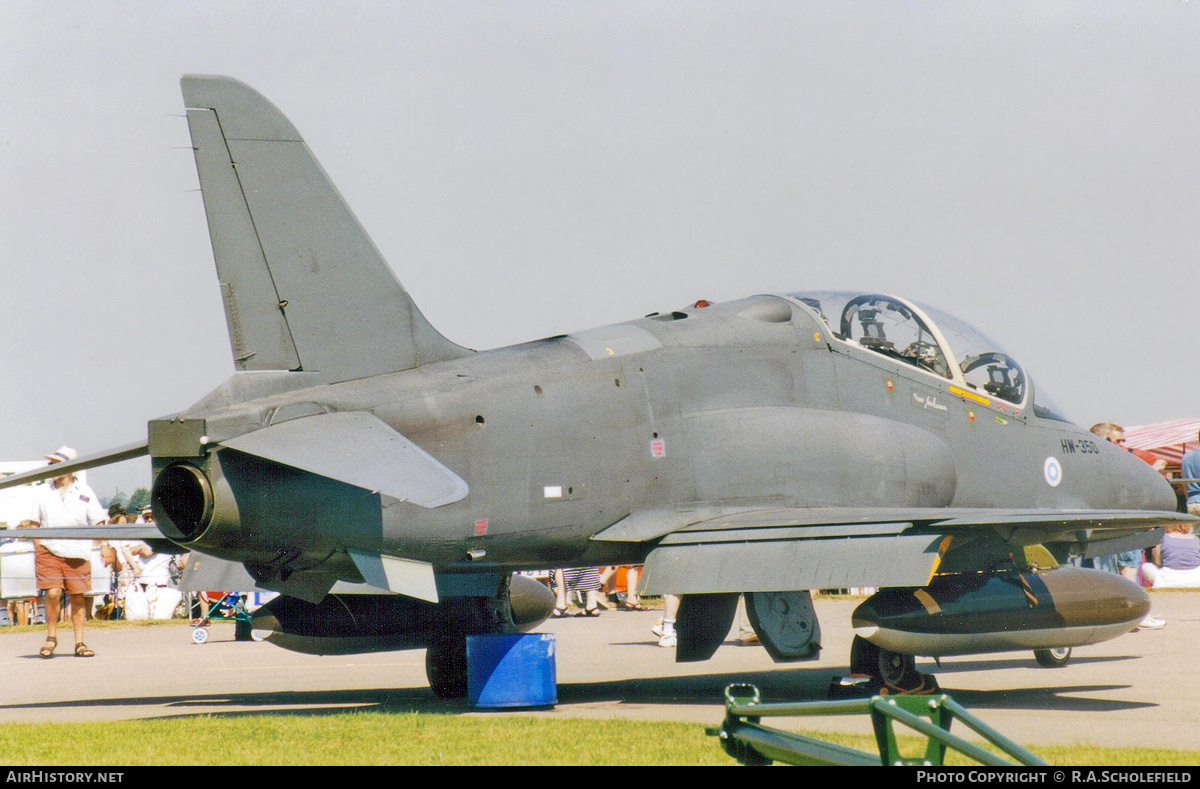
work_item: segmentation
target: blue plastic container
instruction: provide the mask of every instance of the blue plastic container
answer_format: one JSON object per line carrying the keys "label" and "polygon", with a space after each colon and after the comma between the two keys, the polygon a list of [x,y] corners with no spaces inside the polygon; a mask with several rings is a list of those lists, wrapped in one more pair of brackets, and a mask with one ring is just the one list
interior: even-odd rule
{"label": "blue plastic container", "polygon": [[468,669],[468,701],[474,707],[545,707],[557,704],[555,651],[556,643],[554,634],[497,634],[493,635],[471,635],[466,638]]}

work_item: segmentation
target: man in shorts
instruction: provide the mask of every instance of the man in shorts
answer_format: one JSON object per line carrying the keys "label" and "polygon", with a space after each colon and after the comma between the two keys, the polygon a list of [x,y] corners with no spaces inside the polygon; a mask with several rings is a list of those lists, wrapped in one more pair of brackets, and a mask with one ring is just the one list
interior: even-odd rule
{"label": "man in shorts", "polygon": [[[42,539],[35,542],[35,567],[39,590],[46,590],[47,641],[38,653],[43,658],[51,658],[57,646],[57,627],[62,608],[62,600],[64,589],[68,598],[75,640],[74,654],[79,657],[92,657],[95,653],[84,643],[85,597],[92,587],[90,561],[92,541],[76,539]],[[57,528],[96,525],[106,523],[107,513],[90,487],[76,480],[72,474],[68,473],[54,478],[47,484],[41,485],[32,505],[30,518],[21,525]],[[46,457],[51,464],[75,460],[79,453],[65,445]]]}

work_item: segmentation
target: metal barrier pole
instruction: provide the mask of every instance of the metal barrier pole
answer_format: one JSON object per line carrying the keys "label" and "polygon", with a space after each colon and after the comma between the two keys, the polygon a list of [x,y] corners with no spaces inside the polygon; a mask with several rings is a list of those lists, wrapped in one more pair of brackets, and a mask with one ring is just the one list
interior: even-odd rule
{"label": "metal barrier pole", "polygon": [[[720,729],[708,731],[719,737],[726,752],[743,764],[768,764],[775,761],[793,764],[852,765],[942,765],[948,747],[985,765],[1046,765],[1040,758],[1004,737],[945,695],[900,697],[878,696],[867,699],[824,702],[761,703],[758,689],[754,685],[740,684],[726,687],[726,717]],[[863,714],[870,714],[879,752],[873,754],[762,725],[762,717]],[[897,721],[928,737],[924,758],[901,757],[892,725]],[[1018,761],[1011,762],[982,747],[950,733],[951,722],[956,718],[997,748]]]}

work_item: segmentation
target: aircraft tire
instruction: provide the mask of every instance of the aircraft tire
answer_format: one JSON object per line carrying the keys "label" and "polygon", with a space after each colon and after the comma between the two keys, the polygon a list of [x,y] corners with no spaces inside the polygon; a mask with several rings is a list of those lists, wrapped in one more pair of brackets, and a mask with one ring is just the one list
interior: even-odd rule
{"label": "aircraft tire", "polygon": [[920,673],[916,671],[914,657],[910,655],[905,655],[887,650],[881,649],[879,657],[879,675],[887,686],[905,691],[914,690],[921,687],[923,683],[923,679]]}
{"label": "aircraft tire", "polygon": [[1034,650],[1034,656],[1039,665],[1050,668],[1064,667],[1070,661],[1072,649],[1068,647],[1053,649],[1040,649]]}
{"label": "aircraft tire", "polygon": [[434,636],[430,643],[426,653],[426,672],[430,687],[439,698],[452,699],[464,698],[468,695],[467,671],[466,638],[460,634]]}

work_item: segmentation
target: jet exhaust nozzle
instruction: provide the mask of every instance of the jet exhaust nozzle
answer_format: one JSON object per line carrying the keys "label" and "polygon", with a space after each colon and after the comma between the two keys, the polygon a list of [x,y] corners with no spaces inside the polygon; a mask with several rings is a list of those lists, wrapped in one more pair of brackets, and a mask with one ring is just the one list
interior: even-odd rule
{"label": "jet exhaust nozzle", "polygon": [[166,536],[175,541],[185,544],[194,542],[202,535],[211,522],[215,507],[215,501],[211,484],[203,472],[192,464],[180,462],[167,466],[156,476],[151,493],[151,505],[156,521]]}
{"label": "jet exhaust nozzle", "polygon": [[[268,575],[288,575],[311,570],[338,554],[340,533],[349,526],[368,531],[380,520],[378,497],[360,495],[362,490],[312,474],[225,450],[199,458],[156,458],[156,475],[151,491],[151,505],[163,535],[177,544],[231,561],[270,568]],[[326,568],[330,575],[347,578],[345,566]],[[243,528],[243,523],[252,523],[254,528]]]}

